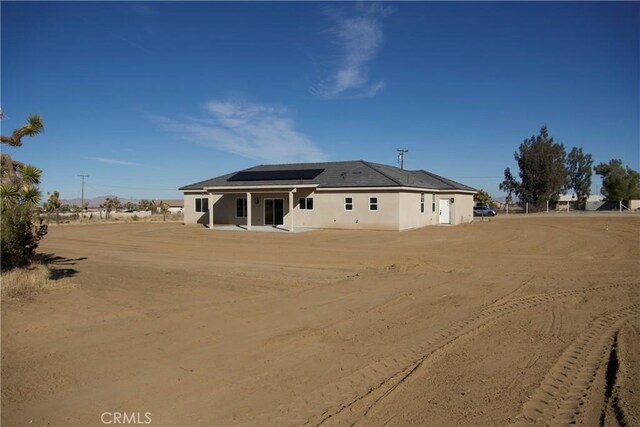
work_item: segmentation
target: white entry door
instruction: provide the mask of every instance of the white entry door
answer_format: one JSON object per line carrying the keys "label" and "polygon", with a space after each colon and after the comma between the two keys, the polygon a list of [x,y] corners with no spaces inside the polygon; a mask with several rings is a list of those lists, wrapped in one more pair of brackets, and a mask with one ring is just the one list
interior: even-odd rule
{"label": "white entry door", "polygon": [[442,224],[450,224],[450,200],[448,199],[440,199],[439,202],[439,223]]}

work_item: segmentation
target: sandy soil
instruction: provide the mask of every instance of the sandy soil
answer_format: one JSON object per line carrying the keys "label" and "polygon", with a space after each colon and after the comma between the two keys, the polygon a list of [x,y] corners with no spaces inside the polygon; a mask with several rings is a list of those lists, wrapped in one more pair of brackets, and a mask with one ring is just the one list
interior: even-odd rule
{"label": "sandy soil", "polygon": [[574,422],[606,425],[640,425],[640,217],[636,215],[556,216],[501,217],[489,222],[452,227],[433,227],[407,232],[315,231],[300,234],[214,231],[175,224],[147,223],[53,226],[40,249],[60,257],[56,265],[61,280],[78,286],[42,294],[29,301],[2,302],[2,425],[100,425],[103,412],[149,414],[153,425],[491,425]]}

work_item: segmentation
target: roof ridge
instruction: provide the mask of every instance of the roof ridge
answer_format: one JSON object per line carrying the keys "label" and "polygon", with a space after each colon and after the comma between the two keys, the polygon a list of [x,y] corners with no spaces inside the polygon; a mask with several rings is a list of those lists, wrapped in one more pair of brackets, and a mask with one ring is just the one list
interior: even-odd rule
{"label": "roof ridge", "polygon": [[466,187],[475,190],[475,189],[459,182],[439,175],[432,172],[427,171],[423,169],[420,170],[420,171],[435,178],[440,180],[445,183],[459,189],[464,189],[460,187]]}
{"label": "roof ridge", "polygon": [[379,169],[368,162],[363,160],[360,160],[361,163],[367,166],[385,177],[398,185],[403,185],[401,182],[391,177]]}

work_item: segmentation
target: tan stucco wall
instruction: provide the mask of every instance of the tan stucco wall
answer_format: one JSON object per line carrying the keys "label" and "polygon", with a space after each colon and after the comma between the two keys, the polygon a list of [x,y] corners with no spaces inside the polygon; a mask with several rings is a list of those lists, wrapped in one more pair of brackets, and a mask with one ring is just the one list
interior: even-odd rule
{"label": "tan stucco wall", "polygon": [[455,220],[455,224],[469,223],[473,221],[473,212],[474,200],[472,194],[457,194],[453,197],[455,197],[456,212]]}
{"label": "tan stucco wall", "polygon": [[[399,191],[362,191],[358,190],[325,192],[308,189],[302,189],[294,193],[294,227],[377,230],[404,230],[439,224],[438,209],[440,198],[454,198],[451,208],[451,225],[473,220],[472,210],[473,204],[473,195],[453,194],[435,194],[435,213],[432,208],[434,194],[425,192],[425,213],[420,212],[420,192]],[[209,213],[195,213],[195,197],[215,198],[214,211],[214,224],[246,225],[246,218],[236,218],[236,197],[246,197],[246,193],[217,195],[195,194],[189,193],[184,195],[184,224],[209,224]],[[291,215],[289,207],[289,193],[251,193],[251,207],[252,225],[264,225],[264,198],[280,198],[284,200],[284,226],[289,227],[291,223]],[[298,199],[302,197],[314,197],[314,210],[300,210]],[[372,212],[369,208],[369,197],[378,197],[378,210]],[[346,196],[353,198],[353,210],[347,212],[344,208]]]}
{"label": "tan stucco wall", "polygon": [[183,210],[185,224],[204,224],[208,223],[208,213],[195,213],[195,198],[210,197],[203,193],[198,194],[190,193],[185,193],[184,196],[184,212]]}
{"label": "tan stucco wall", "polygon": [[[354,229],[387,230],[399,230],[398,220],[399,192],[393,192],[333,191],[331,192],[313,192],[314,204],[314,210],[300,210],[296,197],[295,226],[318,228]],[[369,197],[378,197],[378,211],[369,210]],[[344,210],[346,196],[353,199],[353,211]],[[307,196],[307,192],[296,196],[301,197]]]}
{"label": "tan stucco wall", "polygon": [[420,208],[421,202],[421,192],[403,192],[399,194],[399,208],[401,213],[399,221],[399,230],[405,230],[417,228],[429,225],[435,225],[436,221],[435,214],[432,210],[432,193],[424,192],[424,213],[422,213]]}

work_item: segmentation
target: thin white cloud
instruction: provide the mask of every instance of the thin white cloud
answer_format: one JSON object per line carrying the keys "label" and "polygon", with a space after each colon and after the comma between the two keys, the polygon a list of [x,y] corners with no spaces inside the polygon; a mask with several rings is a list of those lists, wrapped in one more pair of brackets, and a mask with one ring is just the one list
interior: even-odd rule
{"label": "thin white cloud", "polygon": [[180,134],[183,139],[194,141],[202,145],[256,160],[271,162],[308,162],[325,160],[325,154],[308,137],[297,131],[288,111],[280,107],[243,102],[214,100],[206,103],[204,107],[208,117],[178,120],[162,117],[152,117],[153,121],[164,131]]}
{"label": "thin white cloud", "polygon": [[108,158],[100,157],[90,157],[89,159],[103,163],[107,164],[125,166],[139,166],[140,164],[132,162],[121,160]]}
{"label": "thin white cloud", "polygon": [[377,55],[383,40],[382,19],[391,12],[390,8],[377,4],[356,4],[353,9],[326,9],[327,14],[334,24],[328,31],[333,41],[340,49],[340,56],[335,72],[328,78],[311,88],[311,92],[319,96],[330,99],[347,97],[348,98],[371,97],[375,95],[384,88],[384,82],[380,80],[372,82],[369,76],[368,65]]}

